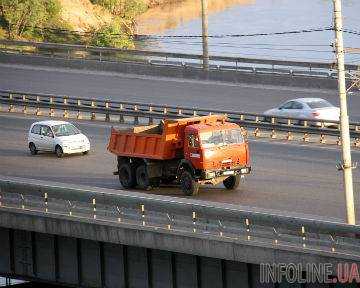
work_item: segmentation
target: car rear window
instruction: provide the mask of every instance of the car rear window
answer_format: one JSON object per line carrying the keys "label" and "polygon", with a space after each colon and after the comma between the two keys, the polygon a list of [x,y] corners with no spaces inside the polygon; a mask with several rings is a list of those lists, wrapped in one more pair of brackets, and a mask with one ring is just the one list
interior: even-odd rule
{"label": "car rear window", "polygon": [[320,108],[335,107],[332,104],[325,100],[321,100],[319,101],[315,101],[307,102],[307,105],[311,108],[313,109]]}

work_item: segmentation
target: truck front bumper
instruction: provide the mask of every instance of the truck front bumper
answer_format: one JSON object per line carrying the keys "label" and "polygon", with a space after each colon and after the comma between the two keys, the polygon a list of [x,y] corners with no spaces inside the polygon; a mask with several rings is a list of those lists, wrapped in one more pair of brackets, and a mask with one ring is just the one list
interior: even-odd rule
{"label": "truck front bumper", "polygon": [[213,170],[207,170],[203,171],[203,179],[207,179],[206,180],[215,178],[220,177],[233,176],[237,175],[241,175],[250,174],[251,172],[251,168],[250,166],[247,166],[243,167],[239,167],[231,169]]}

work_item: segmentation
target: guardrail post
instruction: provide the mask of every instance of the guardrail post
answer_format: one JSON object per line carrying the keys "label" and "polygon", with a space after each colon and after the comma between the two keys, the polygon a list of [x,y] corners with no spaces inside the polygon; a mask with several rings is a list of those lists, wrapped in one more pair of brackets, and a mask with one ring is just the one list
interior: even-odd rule
{"label": "guardrail post", "polygon": [[80,108],[81,106],[81,100],[79,99],[77,99],[77,103],[78,109],[76,117],[78,119],[82,119]]}
{"label": "guardrail post", "polygon": [[303,139],[302,137],[303,142],[309,142],[310,140],[309,134],[308,133],[304,133]]}
{"label": "guardrail post", "polygon": [[276,139],[277,137],[276,133],[274,129],[273,128],[270,135],[271,139]]}
{"label": "guardrail post", "polygon": [[[138,125],[139,123],[139,116],[135,115],[137,116],[134,116],[134,125]],[[138,106],[136,105],[134,105],[134,111],[138,111]]]}
{"label": "guardrail post", "polygon": [[96,206],[96,200],[94,197],[92,200],[93,214],[93,219],[96,219],[97,218],[96,211],[97,211]]}
{"label": "guardrail post", "polygon": [[336,145],[341,146],[342,145],[341,138],[339,135],[336,142]]}
{"label": "guardrail post", "polygon": [[247,235],[247,240],[251,240],[250,229],[250,222],[248,218],[245,219],[245,224]]}
{"label": "guardrail post", "polygon": [[170,214],[167,213],[167,217],[169,220],[169,224],[167,225],[167,229],[170,230],[171,230],[172,226],[173,225],[171,225],[173,221],[174,223],[174,218],[172,218]]}
{"label": "guardrail post", "polygon": [[116,207],[116,211],[117,211],[119,215],[117,219],[118,222],[120,223],[122,220],[121,216],[122,214],[121,207],[120,209],[117,205]]}
{"label": "guardrail post", "polygon": [[320,141],[319,141],[321,144],[325,144],[326,142],[325,135],[321,133],[320,136]]}
{"label": "guardrail post", "polygon": [[196,226],[197,219],[196,216],[196,212],[192,212],[192,216],[193,226],[193,232],[195,233],[197,231]]}
{"label": "guardrail post", "polygon": [[48,195],[45,191],[44,196],[44,201],[45,211],[47,214],[48,210]]}
{"label": "guardrail post", "polygon": [[337,243],[335,236],[331,235],[330,234],[330,238],[332,242],[331,252],[335,252],[336,251],[336,247]]}
{"label": "guardrail post", "polygon": [[293,136],[291,132],[289,131],[288,131],[286,136],[286,140],[289,141],[293,140]]}
{"label": "guardrail post", "polygon": [[197,111],[195,110],[193,110],[193,116],[197,116]]}
{"label": "guardrail post", "polygon": [[140,207],[141,211],[142,225],[145,226],[146,226],[145,217],[145,209],[144,204],[141,204]]}
{"label": "guardrail post", "polygon": [[50,106],[49,113],[49,117],[53,117],[54,115],[54,108],[51,107],[51,105],[52,105],[54,101],[53,102],[53,98],[54,97],[50,96],[49,101]]}
{"label": "guardrail post", "polygon": [[40,116],[41,115],[41,111],[39,105],[40,101],[40,97],[38,96],[36,96],[36,101],[37,105],[35,110],[35,114],[36,116]]}
{"label": "guardrail post", "polygon": [[67,97],[64,97],[63,99],[63,103],[65,107],[64,110],[63,114],[63,118],[68,118],[69,116],[68,110],[67,110],[66,106],[68,105],[68,101]]}
{"label": "guardrail post", "polygon": [[219,236],[222,237],[223,235],[222,227],[223,227],[221,220],[218,220],[219,226]]}
{"label": "guardrail post", "polygon": [[[153,118],[150,114],[148,124],[151,125],[153,124]],[[152,113],[153,112],[153,108],[150,104],[149,109],[149,113]]]}
{"label": "guardrail post", "polygon": [[110,106],[109,101],[110,100],[106,100],[105,103],[105,109],[107,110],[105,116],[105,120],[106,122],[110,122],[110,114],[108,110]]}
{"label": "guardrail post", "polygon": [[254,131],[254,136],[256,137],[260,137],[260,132],[259,128],[256,128]]}
{"label": "guardrail post", "polygon": [[273,227],[274,235],[275,240],[274,238],[274,244],[277,245],[278,243],[278,239],[277,239],[279,235],[278,234],[277,229],[276,231],[275,227]]}
{"label": "guardrail post", "polygon": [[354,147],[359,147],[360,145],[360,139],[358,138],[357,137],[354,141]]}
{"label": "guardrail post", "polygon": [[290,126],[292,125],[292,120],[291,119],[287,119],[287,125]]}
{"label": "guardrail post", "polygon": [[21,208],[24,209],[25,209],[25,199],[23,195],[21,194],[20,193],[21,201]]}
{"label": "guardrail post", "polygon": [[304,249],[306,246],[306,237],[305,228],[303,225],[301,228],[302,245]]}
{"label": "guardrail post", "polygon": [[243,121],[244,121],[244,115],[242,113],[240,116],[240,120]]}
{"label": "guardrail post", "polygon": [[241,133],[245,139],[248,137],[248,131],[245,127],[241,127]]}
{"label": "guardrail post", "polygon": [[8,112],[13,112],[14,108],[14,105],[12,104],[13,96],[10,92],[9,95],[9,103]]}
{"label": "guardrail post", "polygon": [[73,216],[72,209],[72,205],[71,201],[68,200],[67,203],[68,201],[69,211],[69,216]]}
{"label": "guardrail post", "polygon": [[23,109],[22,110],[23,114],[27,114],[27,100],[26,95],[22,95],[22,100],[24,104],[23,105]]}
{"label": "guardrail post", "polygon": [[271,124],[273,124],[274,126],[275,122],[275,117],[271,117]]}
{"label": "guardrail post", "polygon": [[[91,120],[95,120],[96,118],[96,114],[93,110],[91,113]],[[96,105],[94,100],[92,100],[91,103],[91,108],[94,109],[95,109]]]}
{"label": "guardrail post", "polygon": [[[125,122],[124,117],[124,116],[121,112],[119,116],[119,121],[120,123],[124,123]],[[120,104],[119,110],[122,111],[124,109],[123,104]]]}

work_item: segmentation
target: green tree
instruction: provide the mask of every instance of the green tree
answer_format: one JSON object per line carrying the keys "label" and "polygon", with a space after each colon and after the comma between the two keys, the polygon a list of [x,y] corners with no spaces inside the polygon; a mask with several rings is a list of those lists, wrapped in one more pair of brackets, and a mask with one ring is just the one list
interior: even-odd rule
{"label": "green tree", "polygon": [[121,24],[119,21],[115,21],[109,25],[105,25],[101,27],[97,30],[92,33],[92,38],[90,44],[94,46],[108,47],[123,48],[133,48],[134,46],[132,39],[127,34],[123,29]]}
{"label": "green tree", "polygon": [[0,0],[0,25],[2,25],[7,32],[8,38],[12,39],[18,37],[22,37],[26,33],[32,33],[39,28],[43,27],[45,24],[49,26],[58,21],[61,7],[58,0]]}

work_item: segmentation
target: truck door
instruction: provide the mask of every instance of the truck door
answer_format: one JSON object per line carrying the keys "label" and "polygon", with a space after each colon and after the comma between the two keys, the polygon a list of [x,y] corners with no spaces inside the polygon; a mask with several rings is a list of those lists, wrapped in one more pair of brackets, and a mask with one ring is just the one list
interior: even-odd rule
{"label": "truck door", "polygon": [[184,151],[185,159],[191,162],[195,168],[200,168],[201,156],[201,151],[200,147],[199,136],[194,133],[190,133],[186,135],[186,142],[184,146]]}

